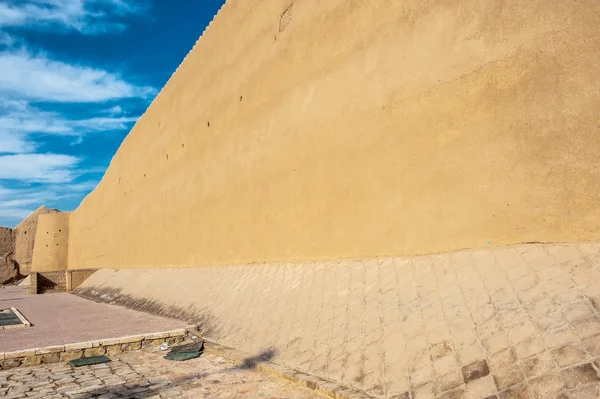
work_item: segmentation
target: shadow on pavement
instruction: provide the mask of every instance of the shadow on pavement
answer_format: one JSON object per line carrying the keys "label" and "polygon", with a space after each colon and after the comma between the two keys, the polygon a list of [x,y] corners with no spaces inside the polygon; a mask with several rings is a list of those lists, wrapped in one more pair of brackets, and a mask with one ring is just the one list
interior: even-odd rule
{"label": "shadow on pavement", "polygon": [[245,368],[250,369],[254,369],[260,363],[267,362],[271,360],[276,356],[278,352],[275,348],[269,348],[260,354],[252,357],[245,358],[242,363],[238,366],[233,369]]}
{"label": "shadow on pavement", "polygon": [[[127,383],[123,384],[97,388],[83,392],[71,392],[67,394],[73,399],[89,399],[101,397],[120,398],[143,399],[160,396],[168,391],[175,391],[168,393],[168,397],[172,397],[177,396],[176,388],[184,388],[209,376],[215,374],[219,374],[244,370],[251,370],[255,369],[259,363],[267,362],[274,358],[277,354],[277,349],[270,348],[255,356],[245,358],[239,365],[211,373],[199,373],[170,378],[166,377],[162,378],[155,377],[150,379],[135,383]],[[79,391],[85,391],[84,387]],[[183,397],[183,392],[179,394]]]}

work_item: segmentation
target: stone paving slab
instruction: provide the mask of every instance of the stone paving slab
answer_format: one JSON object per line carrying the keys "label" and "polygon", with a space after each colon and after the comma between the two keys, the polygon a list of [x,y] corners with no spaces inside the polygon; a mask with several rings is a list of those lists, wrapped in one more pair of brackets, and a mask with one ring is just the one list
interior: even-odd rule
{"label": "stone paving slab", "polygon": [[[206,336],[221,344],[251,353],[259,353],[268,349],[275,353],[274,362],[332,380],[382,398],[598,398],[600,355],[600,243],[548,245],[534,244],[423,256],[257,265],[219,266],[188,269],[128,269],[116,271],[99,271],[86,282],[79,292],[83,295],[189,319],[202,325]],[[163,281],[171,281],[170,287],[164,287]]]}
{"label": "stone paving slab", "polygon": [[41,295],[28,295],[27,287],[5,286],[0,289],[0,308],[16,307],[32,325],[31,327],[0,331],[0,353],[27,349],[40,348],[56,345],[63,345],[72,343],[158,332],[173,330],[185,327],[187,323],[170,318],[152,315],[146,313],[107,304],[90,301],[68,293],[60,293]]}
{"label": "stone paving slab", "polygon": [[283,365],[274,363],[270,360],[274,352],[269,352],[257,355],[252,355],[242,351],[205,340],[205,350],[210,353],[226,357],[226,358],[248,366],[252,366],[263,373],[272,374],[293,382],[300,386],[306,387],[324,394],[325,395],[337,399],[372,399],[372,397],[362,392],[339,384],[333,381],[292,369]]}
{"label": "stone paving slab", "polygon": [[111,357],[112,362],[99,365],[74,368],[68,364],[54,364],[0,371],[0,398],[92,399],[135,398],[153,399],[164,398],[200,398],[223,399],[244,398],[265,399],[270,398],[309,399],[325,397],[315,392],[274,376],[262,374],[219,356],[206,353],[199,358],[183,362],[163,360],[164,352],[156,351],[138,351]]}

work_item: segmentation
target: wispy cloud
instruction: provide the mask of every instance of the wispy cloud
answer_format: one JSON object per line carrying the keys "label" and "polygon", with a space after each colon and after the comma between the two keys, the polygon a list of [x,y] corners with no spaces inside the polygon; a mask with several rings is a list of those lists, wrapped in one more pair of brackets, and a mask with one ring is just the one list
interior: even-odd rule
{"label": "wispy cloud", "polygon": [[4,155],[0,156],[0,179],[18,180],[24,182],[59,183],[71,182],[76,177],[75,168],[80,161],[77,157],[67,155],[47,153],[48,154],[18,154]]}
{"label": "wispy cloud", "polygon": [[13,36],[5,32],[0,31],[0,46],[13,46],[16,42],[17,44],[17,39]]}
{"label": "wispy cloud", "polygon": [[84,119],[70,119],[63,117],[59,112],[43,111],[24,101],[7,100],[0,104],[0,152],[19,153],[31,151],[32,146],[26,144],[28,136],[32,134],[76,136],[81,136],[91,133],[128,129],[139,117],[123,116],[101,116]]}
{"label": "wispy cloud", "polygon": [[0,225],[14,225],[42,204],[53,206],[64,204],[71,209],[90,191],[96,186],[105,167],[98,164],[93,153],[63,154],[76,152],[78,148],[68,147],[64,140],[48,139],[49,135],[73,137],[71,144],[82,143],[87,135],[128,130],[139,117],[128,112],[130,104],[139,104],[139,99],[149,101],[157,92],[155,88],[134,83],[119,73],[94,65],[71,62],[67,59],[57,59],[51,53],[30,47],[25,39],[28,31],[97,35],[123,31],[127,26],[128,18],[145,13],[147,0],[0,0]]}
{"label": "wispy cloud", "polygon": [[151,87],[134,85],[124,80],[117,74],[100,69],[86,66],[70,64],[52,59],[44,54],[32,54],[29,50],[19,49],[0,53],[0,93],[25,99],[44,101],[71,102],[100,102],[115,99],[141,97],[147,98],[156,94],[156,90]]}
{"label": "wispy cloud", "polygon": [[45,111],[33,106],[26,100],[15,100],[7,98],[0,93],[0,154],[18,154],[35,152],[38,146],[38,141],[48,135],[61,136],[71,136],[73,144],[78,144],[82,142],[84,137],[89,134],[128,130],[139,117],[124,115],[124,111],[117,105],[119,116],[115,107],[105,109],[98,107],[97,116],[82,119],[70,118],[58,112],[52,111]]}
{"label": "wispy cloud", "polygon": [[93,180],[84,183],[64,184],[47,184],[35,187],[27,186],[12,188],[4,186],[0,180],[0,225],[13,227],[30,214],[34,210],[43,204],[56,204],[62,200],[74,198],[78,200],[91,191],[97,184],[97,180]]}
{"label": "wispy cloud", "polygon": [[120,115],[124,113],[124,111],[121,106],[117,105],[107,110],[107,113],[110,115]]}
{"label": "wispy cloud", "polygon": [[0,132],[0,154],[5,153],[24,153],[31,152],[35,151],[36,147],[35,143],[20,134],[16,134],[8,132]]}
{"label": "wispy cloud", "polygon": [[34,30],[75,31],[85,34],[100,34],[112,31],[121,31],[126,28],[126,24],[116,18],[130,15],[143,13],[147,7],[144,3],[132,1],[116,0],[10,0],[0,3],[0,27],[16,27]]}
{"label": "wispy cloud", "polygon": [[[96,68],[71,64],[54,60],[47,54],[32,55],[29,51],[19,48],[0,53],[0,187],[6,187],[0,194],[0,224],[13,225],[41,205],[70,198],[80,199],[96,186],[96,176],[90,181],[86,171],[80,167],[81,162],[92,153],[75,156],[56,153],[37,153],[48,135],[74,137],[74,143],[80,143],[87,134],[127,130],[137,120],[137,116],[128,115],[120,105],[109,107],[104,103],[135,97],[147,98],[156,91],[148,87],[142,87],[129,83],[118,75]],[[75,118],[62,108],[53,109],[52,103],[86,103],[88,118]],[[47,110],[35,105],[36,100],[45,101]],[[23,189],[18,187],[32,185],[37,186]]]}

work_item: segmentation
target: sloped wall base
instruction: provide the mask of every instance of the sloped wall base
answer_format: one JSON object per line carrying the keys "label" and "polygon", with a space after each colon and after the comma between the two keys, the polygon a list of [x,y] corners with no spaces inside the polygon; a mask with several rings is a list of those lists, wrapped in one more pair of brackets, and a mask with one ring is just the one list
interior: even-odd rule
{"label": "sloped wall base", "polygon": [[600,350],[600,243],[585,244],[532,245],[414,257],[363,259],[306,263],[201,267],[197,268],[100,270],[83,283],[76,293],[85,297],[188,320],[200,324],[204,336],[249,353],[269,353],[273,361],[342,383],[381,397],[390,397],[410,392],[431,397],[448,392],[465,390],[478,397],[529,392],[541,397],[552,397],[563,392],[597,393]]}

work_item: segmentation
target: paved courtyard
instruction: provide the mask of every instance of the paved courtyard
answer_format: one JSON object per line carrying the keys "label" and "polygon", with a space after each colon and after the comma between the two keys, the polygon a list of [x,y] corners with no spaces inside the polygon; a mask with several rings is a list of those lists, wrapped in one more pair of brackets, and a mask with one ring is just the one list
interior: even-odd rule
{"label": "paved courtyard", "polygon": [[[153,307],[158,301],[178,305],[178,312],[202,323],[208,336],[218,342],[253,354],[270,347],[276,354],[273,361],[363,390],[378,398],[537,398],[599,398],[600,336],[600,243],[555,245],[525,245],[424,256],[295,263],[205,267],[194,269],[170,269],[124,270],[104,274],[100,270],[88,282],[97,284],[87,294],[106,295],[115,302],[134,300],[143,307],[144,297]],[[162,281],[173,282],[169,290],[162,289]]]}
{"label": "paved courtyard", "polygon": [[36,348],[109,338],[114,338],[131,335],[166,331],[185,327],[187,323],[169,318],[157,316],[120,307],[91,301],[66,293],[58,293],[42,295],[28,295],[28,289],[24,287],[12,286],[6,286],[0,289],[0,308],[16,307],[28,321],[32,322],[32,327],[4,330],[0,330],[0,352],[5,352]]}
{"label": "paved courtyard", "polygon": [[183,362],[176,362],[163,359],[165,352],[147,350],[125,353],[112,358],[112,362],[98,365],[75,368],[66,363],[51,364],[0,371],[0,398],[35,398],[56,399],[60,398],[83,399],[142,398],[147,399],[170,398],[200,398],[223,399],[246,398],[263,399],[297,399],[324,398],[317,393],[298,386],[286,380],[270,375],[265,375],[243,367],[221,357],[205,353],[199,358]]}

